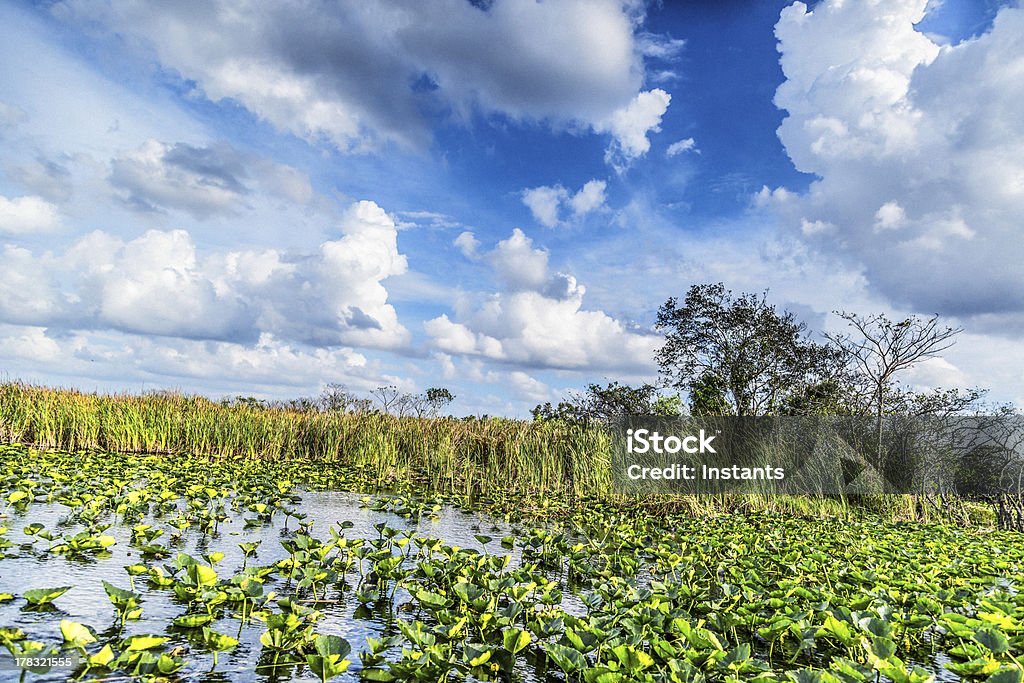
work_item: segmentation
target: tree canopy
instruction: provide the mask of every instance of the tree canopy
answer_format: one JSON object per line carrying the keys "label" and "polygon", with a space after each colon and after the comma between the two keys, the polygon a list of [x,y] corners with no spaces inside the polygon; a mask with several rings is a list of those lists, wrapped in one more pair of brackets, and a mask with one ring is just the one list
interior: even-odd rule
{"label": "tree canopy", "polygon": [[843,371],[842,353],[832,346],[811,341],[805,324],[788,311],[780,311],[767,302],[766,295],[743,293],[736,296],[721,283],[692,285],[682,303],[675,298],[668,299],[658,312],[656,328],[666,332],[665,343],[654,356],[667,386],[686,391],[690,398],[691,412],[695,414],[732,414],[742,416],[773,414],[783,409],[788,399],[833,379]]}

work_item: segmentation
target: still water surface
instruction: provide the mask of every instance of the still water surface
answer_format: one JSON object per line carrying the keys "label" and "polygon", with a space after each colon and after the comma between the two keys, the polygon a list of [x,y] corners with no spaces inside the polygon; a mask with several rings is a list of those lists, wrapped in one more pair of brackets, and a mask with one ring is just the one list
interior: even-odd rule
{"label": "still water surface", "polygon": [[[0,606],[0,626],[19,626],[31,640],[60,643],[59,621],[64,618],[90,626],[100,640],[117,635],[117,617],[102,586],[103,579],[123,589],[130,588],[125,566],[137,563],[149,565],[172,562],[173,557],[158,561],[143,559],[132,545],[130,525],[116,523],[104,532],[118,539],[105,558],[77,562],[45,551],[49,541],[37,538],[34,549],[13,547],[0,565],[0,591],[20,595],[31,588],[74,586],[54,602],[54,611],[32,612],[23,610],[21,598]],[[142,619],[127,622],[121,637],[144,634],[169,635],[173,639],[164,647],[187,646],[186,667],[176,674],[179,679],[223,682],[254,681],[316,680],[304,666],[277,669],[276,676],[256,674],[253,670],[261,650],[259,636],[267,629],[256,619],[239,628],[240,620],[226,617],[212,623],[211,628],[241,641],[235,650],[219,653],[217,669],[213,670],[213,655],[204,651],[200,642],[190,643],[188,637],[201,638],[201,630],[176,629],[170,622],[185,612],[186,606],[175,600],[173,591],[149,588],[145,575],[135,579],[135,589],[144,595]],[[409,520],[393,513],[371,510],[360,503],[361,494],[342,492],[304,492],[297,510],[313,521],[312,536],[329,541],[329,528],[347,520],[354,526],[344,531],[346,538],[379,538],[374,525],[384,523],[396,529],[414,529],[423,536],[443,539],[445,544],[484,551],[475,534],[494,537],[487,547],[488,553],[511,555],[510,568],[519,564],[519,550],[501,548],[499,538],[516,532],[508,523],[449,506],[440,509],[437,520]],[[244,529],[239,519],[222,522],[216,535],[206,536],[191,528],[171,550],[199,557],[218,550],[226,555],[215,567],[220,577],[230,577],[242,568],[243,554],[237,543],[262,541],[256,555],[248,559],[249,566],[270,565],[290,555],[279,543],[297,528],[293,518],[286,531],[284,515],[278,514],[269,525]],[[395,611],[410,597],[399,588],[391,608],[367,609],[354,597],[351,586],[345,593],[333,586],[328,591],[329,602],[316,605],[324,616],[316,624],[316,633],[341,635],[353,645],[350,670],[333,680],[358,681],[359,652],[366,649],[366,638],[394,632]],[[68,536],[81,529],[75,525],[60,526],[68,509],[58,504],[33,504],[25,515],[13,514],[3,522],[9,527],[8,538],[15,543],[32,540],[20,530],[34,522]],[[65,681],[70,671],[56,669],[44,675],[28,674],[26,681]],[[585,610],[577,596],[565,590],[562,607],[575,614]],[[4,650],[5,667],[0,670],[0,681],[18,681],[21,672],[10,667],[10,658]],[[283,597],[289,593],[282,580],[275,577],[264,590],[277,590]],[[531,671],[522,671],[519,681],[535,680]],[[349,574],[349,582],[358,581],[358,575]]]}

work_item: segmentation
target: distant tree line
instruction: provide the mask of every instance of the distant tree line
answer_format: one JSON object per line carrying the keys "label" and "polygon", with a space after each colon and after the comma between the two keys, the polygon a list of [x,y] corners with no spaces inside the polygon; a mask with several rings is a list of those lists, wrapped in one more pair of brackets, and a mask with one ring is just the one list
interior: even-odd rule
{"label": "distant tree line", "polygon": [[245,406],[253,408],[291,410],[300,412],[385,413],[401,417],[438,417],[456,398],[446,387],[432,387],[421,393],[403,392],[393,385],[381,386],[371,391],[368,396],[362,396],[340,383],[328,383],[318,396],[278,401],[271,401],[249,396],[238,396],[222,400],[221,404],[227,406]]}
{"label": "distant tree line", "polygon": [[606,385],[590,384],[583,392],[573,392],[556,405],[545,403],[531,410],[534,419],[606,424],[626,415],[760,417],[795,416],[849,417],[863,433],[858,436],[875,469],[894,479],[925,471],[942,482],[930,481],[930,491],[940,490],[946,495],[931,498],[935,505],[948,506],[950,500],[981,499],[996,505],[1003,525],[1024,529],[1024,501],[1019,494],[1024,477],[1021,454],[1024,437],[1021,417],[1012,407],[986,404],[984,389],[937,388],[926,391],[913,390],[899,382],[905,371],[949,349],[962,329],[941,325],[937,316],[891,319],[883,314],[864,315],[842,311],[834,311],[847,325],[846,333],[812,336],[806,325],[791,312],[779,309],[767,301],[767,292],[734,294],[721,283],[692,285],[682,301],[671,297],[659,309],[655,326],[666,338],[654,357],[659,370],[659,383],[631,386],[613,381]]}
{"label": "distant tree line", "polygon": [[842,415],[931,414],[964,410],[978,404],[984,391],[952,389],[918,393],[900,386],[897,375],[949,348],[960,329],[939,326],[937,318],[910,317],[896,322],[881,314],[868,316],[836,311],[850,326],[849,334],[825,335],[814,341],[806,325],[791,312],[781,311],[767,301],[767,293],[735,295],[721,283],[692,285],[683,302],[671,297],[659,308],[655,328],[665,333],[665,342],[654,355],[661,376],[658,385],[590,384],[584,392],[574,392],[556,406],[546,402],[531,411],[535,419],[568,419],[599,422],[623,415],[642,414],[712,416]]}

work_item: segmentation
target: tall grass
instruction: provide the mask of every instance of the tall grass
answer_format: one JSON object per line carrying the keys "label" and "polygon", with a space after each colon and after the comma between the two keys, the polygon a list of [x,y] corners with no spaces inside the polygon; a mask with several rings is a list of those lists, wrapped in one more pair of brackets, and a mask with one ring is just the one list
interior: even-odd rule
{"label": "tall grass", "polygon": [[437,493],[501,499],[517,505],[524,501],[599,501],[630,509],[710,515],[738,510],[818,517],[844,517],[865,510],[893,520],[922,518],[912,496],[874,496],[852,504],[844,498],[726,494],[712,496],[648,495],[640,498],[613,493],[611,439],[607,431],[554,421],[534,422],[499,418],[469,419],[401,417],[375,412],[308,411],[241,404],[226,406],[202,397],[169,392],[107,395],[9,382],[0,384],[0,441],[72,451],[87,450],[165,454],[169,457],[196,455],[217,458],[278,459],[298,458],[333,462],[357,468],[384,490],[411,481]]}
{"label": "tall grass", "polygon": [[610,438],[600,430],[552,422],[538,423],[499,418],[471,419],[399,417],[376,412],[359,413],[304,411],[243,405],[224,406],[202,397],[170,393],[106,395],[12,383],[0,384],[0,440],[73,451],[96,449],[104,451],[202,455],[217,458],[298,458],[333,461],[360,469],[384,487],[400,481],[417,481],[438,492],[474,496],[510,495],[517,497],[595,496],[610,491]]}

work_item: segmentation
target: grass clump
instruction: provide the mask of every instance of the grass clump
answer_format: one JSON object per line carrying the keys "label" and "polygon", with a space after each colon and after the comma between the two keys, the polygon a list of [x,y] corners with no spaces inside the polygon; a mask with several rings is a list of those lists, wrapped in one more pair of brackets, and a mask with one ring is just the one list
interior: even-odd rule
{"label": "grass clump", "polygon": [[[646,494],[640,498],[616,493],[612,483],[612,437],[608,430],[581,422],[558,420],[529,421],[490,417],[444,417],[400,416],[366,409],[317,409],[305,404],[266,405],[254,400],[226,404],[175,392],[157,392],[140,395],[91,393],[11,382],[0,384],[0,442],[71,452],[136,453],[181,458],[201,457],[216,461],[241,459],[255,462],[298,460],[344,467],[364,491],[425,492],[488,507],[546,516],[596,504],[655,513],[682,513],[696,516],[762,512],[807,517],[846,517],[867,515],[891,521],[944,521],[943,513],[908,495],[873,495],[852,500],[844,498],[729,493],[710,495]],[[987,527],[995,525],[992,507],[978,504],[969,509],[969,523]]]}
{"label": "grass clump", "polygon": [[141,395],[108,395],[11,383],[0,385],[0,440],[48,449],[207,456],[212,458],[293,459],[336,462],[360,470],[380,488],[410,481],[438,493],[480,497],[505,496],[541,498],[567,496],[573,498],[603,494],[610,489],[610,444],[607,435],[599,430],[558,423],[537,423],[501,418],[447,418],[400,417],[380,412],[317,411],[246,404],[224,406],[203,397],[164,392]]}

